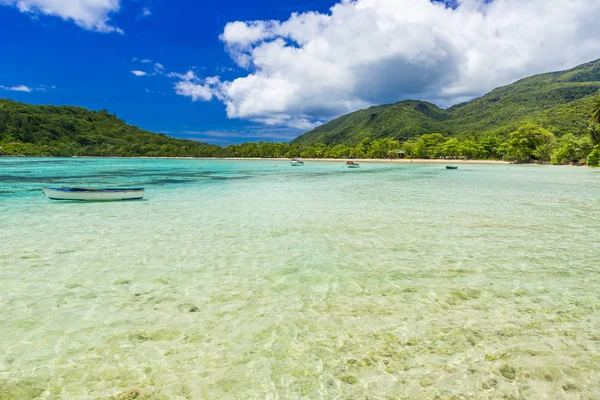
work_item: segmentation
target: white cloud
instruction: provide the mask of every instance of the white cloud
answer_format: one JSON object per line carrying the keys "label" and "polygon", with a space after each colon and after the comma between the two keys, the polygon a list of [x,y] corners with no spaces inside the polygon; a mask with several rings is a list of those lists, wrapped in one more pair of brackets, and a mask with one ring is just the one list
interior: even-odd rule
{"label": "white cloud", "polygon": [[194,101],[209,101],[214,97],[219,97],[219,91],[218,86],[220,85],[220,81],[218,77],[211,77],[203,79],[198,78],[193,71],[189,71],[185,74],[170,73],[166,75],[170,77],[175,77],[180,80],[174,84],[175,92],[179,95],[190,97]]}
{"label": "white cloud", "polygon": [[[138,61],[142,63],[145,64],[149,64],[153,63],[153,72],[152,73],[148,73],[141,71],[132,71],[135,75],[140,76],[150,76],[163,75],[164,73],[164,68],[165,68],[163,64],[156,62],[154,64],[152,60],[148,59],[143,59]],[[139,60],[135,57],[131,61],[135,62]]]}
{"label": "white cloud", "polygon": [[235,21],[237,22],[228,23],[225,27],[223,34],[220,36],[221,40],[231,46],[236,46],[246,48],[253,43],[275,36],[280,25],[278,21],[263,21],[245,22]]}
{"label": "white cloud", "polygon": [[208,85],[204,85],[191,82],[187,81],[182,81],[175,84],[175,90],[177,94],[182,96],[191,97],[193,101],[201,100],[208,101],[212,99],[213,93],[211,89]]}
{"label": "white cloud", "polygon": [[119,11],[120,7],[120,0],[0,0],[0,5],[14,6],[21,12],[33,15],[46,15],[59,17],[65,20],[71,20],[79,26],[85,29],[100,32],[110,32],[125,33],[121,29],[110,24],[110,14]]}
{"label": "white cloud", "polygon": [[393,102],[409,98],[430,100],[444,106],[485,93],[493,88],[532,74],[569,68],[600,56],[600,29],[596,29],[600,16],[600,1],[578,0],[458,0],[455,9],[426,0],[344,0],[331,8],[328,14],[312,12],[293,14],[285,21],[230,22],[220,37],[232,58],[240,67],[249,69],[247,75],[233,80],[210,84],[183,79],[176,86],[176,93],[204,100],[216,97],[225,103],[229,117],[257,121],[266,124],[308,128],[342,114],[375,104]]}
{"label": "white cloud", "polygon": [[196,75],[193,71],[189,70],[186,74],[181,74],[173,72],[168,73],[167,76],[173,78],[177,78],[181,80],[188,81],[196,80],[198,79]]}
{"label": "white cloud", "polygon": [[29,93],[35,91],[41,91],[45,92],[49,89],[47,88],[56,89],[56,86],[52,85],[52,86],[45,85],[31,86],[22,85],[10,86],[6,86],[0,85],[0,89],[8,91],[24,92]]}
{"label": "white cloud", "polygon": [[149,16],[151,15],[151,11],[147,8],[143,8],[142,12],[142,16]]}
{"label": "white cloud", "polygon": [[[130,72],[136,76],[140,77],[147,76],[160,76],[164,75],[171,76],[177,76],[177,74],[173,75],[171,74],[165,74],[164,69],[164,65],[160,63],[153,63],[153,71],[149,72],[144,71],[140,70],[131,70]],[[152,63],[152,61],[148,59],[144,59],[139,62],[146,64]],[[134,57],[133,62],[138,61]],[[181,75],[182,78],[185,75]]]}
{"label": "white cloud", "polygon": [[31,92],[36,89],[23,85],[20,85],[16,86],[8,87],[0,85],[0,89],[1,89],[9,91],[28,92],[27,93]]}

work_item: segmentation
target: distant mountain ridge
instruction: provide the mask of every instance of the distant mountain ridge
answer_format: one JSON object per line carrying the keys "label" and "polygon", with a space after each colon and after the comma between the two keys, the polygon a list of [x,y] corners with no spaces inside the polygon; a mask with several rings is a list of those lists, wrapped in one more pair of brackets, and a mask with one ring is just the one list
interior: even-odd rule
{"label": "distant mountain ridge", "polygon": [[558,136],[570,133],[578,135],[585,133],[590,115],[590,109],[593,99],[600,90],[600,59],[580,65],[570,70],[540,74],[525,78],[506,86],[500,87],[479,98],[444,109],[425,101],[406,100],[393,104],[379,105],[347,114],[307,132],[293,140],[292,143],[307,145],[318,143],[333,144],[341,143],[351,145],[357,143],[366,138],[374,139],[389,138],[404,140],[415,138],[428,133],[441,133],[449,136],[473,133],[480,134],[499,134],[506,133],[523,123],[532,122],[551,130]]}

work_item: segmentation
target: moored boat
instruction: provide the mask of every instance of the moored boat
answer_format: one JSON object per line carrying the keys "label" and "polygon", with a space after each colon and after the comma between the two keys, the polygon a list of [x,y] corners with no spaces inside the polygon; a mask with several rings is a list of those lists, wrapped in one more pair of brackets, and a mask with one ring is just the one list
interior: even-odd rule
{"label": "moored boat", "polygon": [[450,170],[454,170],[458,169],[458,166],[446,166],[446,169]]}
{"label": "moored boat", "polygon": [[351,160],[350,160],[346,162],[345,166],[348,168],[360,168],[360,164]]}
{"label": "moored boat", "polygon": [[290,160],[290,165],[293,166],[303,166],[304,164],[304,162],[298,158],[295,158]]}
{"label": "moored boat", "polygon": [[55,200],[89,201],[109,201],[132,200],[138,200],[144,197],[144,188],[105,188],[101,189],[89,188],[62,187],[60,188],[42,188],[43,193],[50,199]]}

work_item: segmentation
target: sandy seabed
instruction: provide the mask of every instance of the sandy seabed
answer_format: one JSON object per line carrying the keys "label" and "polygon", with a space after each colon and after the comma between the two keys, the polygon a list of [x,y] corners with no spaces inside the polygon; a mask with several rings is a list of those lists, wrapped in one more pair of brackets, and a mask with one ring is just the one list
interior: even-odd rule
{"label": "sandy seabed", "polygon": [[[0,192],[0,399],[365,399],[600,399],[600,201],[598,171],[582,168],[506,165],[464,164],[455,172],[433,164],[364,163],[359,170],[343,168],[343,163],[308,162],[300,169],[275,161],[184,159],[2,159]],[[106,203],[56,203],[41,196],[39,187],[46,185],[145,186],[145,201]]]}

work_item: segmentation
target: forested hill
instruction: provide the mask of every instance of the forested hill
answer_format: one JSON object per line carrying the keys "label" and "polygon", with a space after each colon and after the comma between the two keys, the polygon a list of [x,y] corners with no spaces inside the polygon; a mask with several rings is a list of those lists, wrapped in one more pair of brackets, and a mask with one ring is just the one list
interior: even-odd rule
{"label": "forested hill", "polygon": [[50,155],[55,156],[87,155],[94,156],[213,156],[219,147],[195,141],[171,138],[163,134],[155,134],[127,124],[107,111],[91,111],[84,108],[67,106],[42,106],[26,104],[0,98],[0,154]]}
{"label": "forested hill", "polygon": [[[590,132],[588,128],[595,98],[600,94],[600,59],[567,71],[536,75],[496,89],[480,98],[445,109],[423,101],[405,101],[394,104],[373,107],[343,116],[302,135],[290,143],[246,143],[224,147],[188,140],[183,140],[149,132],[130,125],[107,111],[91,111],[80,107],[32,105],[0,99],[0,155],[62,156],[85,155],[91,156],[244,157],[386,157],[395,155],[397,150],[404,150],[405,156],[427,158],[443,156],[475,158],[480,157],[548,160],[550,155],[545,152],[543,156],[522,155],[518,157],[507,149],[501,150],[501,143],[508,143],[509,135],[526,125],[534,124],[537,128],[524,131],[548,131],[559,139],[560,146],[574,149],[565,160],[578,163],[590,153],[592,145],[600,145],[599,132],[589,144],[577,142]],[[434,137],[433,152],[425,151],[425,143],[433,136],[427,134],[442,134]],[[458,152],[451,149],[457,138],[464,148]],[[440,147],[447,139],[451,143],[444,153]],[[414,148],[415,139],[424,136],[421,145]],[[483,146],[475,152],[472,144]]]}
{"label": "forested hill", "polygon": [[500,135],[504,136],[524,123],[532,122],[552,131],[559,137],[568,133],[579,135],[585,134],[589,119],[592,101],[600,89],[600,59],[579,66],[570,70],[537,75],[520,80],[510,85],[498,88],[483,96],[469,102],[456,105],[445,110],[427,102],[410,100],[393,104],[377,106],[347,114],[298,137],[292,143],[307,145],[316,143],[335,144],[341,143],[352,145],[364,139],[394,138],[402,141],[430,133],[441,133],[447,136],[466,134]]}

